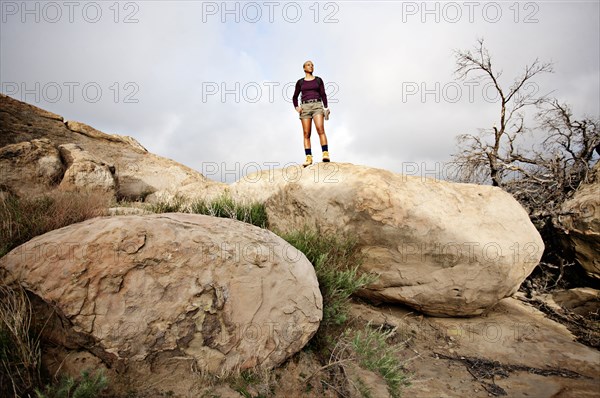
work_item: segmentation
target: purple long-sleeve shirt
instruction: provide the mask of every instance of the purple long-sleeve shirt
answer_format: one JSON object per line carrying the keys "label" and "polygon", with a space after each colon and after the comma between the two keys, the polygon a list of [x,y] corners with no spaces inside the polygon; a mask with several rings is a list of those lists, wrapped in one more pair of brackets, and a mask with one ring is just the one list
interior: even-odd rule
{"label": "purple long-sleeve shirt", "polygon": [[320,84],[318,82],[319,77],[315,77],[313,80],[309,80],[299,79],[296,84],[294,93],[292,98],[293,102],[294,108],[298,106],[298,97],[301,91],[302,94],[301,100],[304,101],[312,99],[321,99],[325,108],[328,106],[327,97],[325,91],[324,83]]}

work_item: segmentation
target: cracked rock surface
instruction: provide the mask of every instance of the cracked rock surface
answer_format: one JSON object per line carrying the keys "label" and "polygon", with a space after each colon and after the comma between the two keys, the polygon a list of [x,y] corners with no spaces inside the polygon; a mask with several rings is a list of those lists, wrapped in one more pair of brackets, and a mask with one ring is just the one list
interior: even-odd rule
{"label": "cracked rock surface", "polygon": [[[158,215],[133,215],[97,218],[55,230],[35,238],[12,251],[0,260],[0,274],[5,283],[23,285],[31,294],[44,302],[48,312],[55,312],[61,321],[48,323],[43,336],[60,345],[62,336],[62,346],[101,360],[107,368],[117,370],[121,374],[135,374],[145,380],[151,380],[151,375],[179,368],[215,373],[258,366],[266,368],[277,366],[302,348],[315,333],[322,318],[322,299],[313,267],[303,254],[270,231],[233,220],[193,214],[170,213]],[[66,331],[57,333],[54,324],[61,324]],[[67,334],[77,337],[63,338]]]}
{"label": "cracked rock surface", "polygon": [[363,270],[379,274],[379,280],[359,293],[376,302],[403,303],[428,314],[442,316],[470,316],[480,314],[504,298],[512,295],[537,264],[544,250],[543,241],[523,208],[511,195],[496,187],[454,183],[417,176],[402,175],[379,169],[345,163],[318,163],[304,169],[298,166],[272,170],[246,176],[231,186],[232,196],[238,200],[257,200],[265,203],[271,226],[274,230],[287,231],[300,228],[306,224],[325,233],[341,233],[355,236],[364,255]]}

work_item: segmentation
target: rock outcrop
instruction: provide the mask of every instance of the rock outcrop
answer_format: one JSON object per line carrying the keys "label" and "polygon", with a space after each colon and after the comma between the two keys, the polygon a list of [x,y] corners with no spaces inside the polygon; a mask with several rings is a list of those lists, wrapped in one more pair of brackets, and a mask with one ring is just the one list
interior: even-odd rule
{"label": "rock outcrop", "polygon": [[383,170],[343,163],[320,163],[304,169],[297,166],[247,176],[231,186],[231,196],[239,200],[257,200],[265,203],[271,229],[278,231],[288,231],[308,226],[320,230],[322,234],[337,233],[355,236],[364,256],[363,271],[378,274],[380,280],[361,291],[361,295],[377,302],[403,303],[429,314],[444,316],[467,316],[480,314],[503,298],[512,295],[537,264],[544,250],[544,244],[526,212],[512,196],[499,188],[469,184],[461,184],[402,175]]}
{"label": "rock outcrop", "polygon": [[572,198],[564,203],[561,208],[561,213],[554,222],[557,227],[564,232],[562,241],[575,255],[576,260],[586,271],[591,277],[600,278],[600,162],[595,165],[590,182],[579,187]]}
{"label": "rock outcrop", "polygon": [[20,284],[47,305],[45,310],[38,309],[36,317],[59,317],[60,321],[49,321],[44,330],[44,338],[74,354],[72,358],[80,358],[82,351],[92,364],[101,363],[120,374],[114,381],[129,375],[150,383],[158,373],[186,380],[183,369],[215,373],[257,366],[267,368],[280,364],[303,347],[317,330],[322,316],[322,299],[313,267],[303,254],[269,231],[233,220],[191,214],[172,213],[160,215],[136,215],[96,218],[49,232],[16,248],[0,260],[0,281],[9,285]]}
{"label": "rock outcrop", "polygon": [[[65,121],[61,116],[0,94],[0,189],[9,190],[19,195],[40,194],[60,184],[64,173],[71,165],[62,159],[60,164],[56,162],[57,149],[61,145],[76,145],[82,150],[94,156],[98,162],[114,167],[113,176],[117,196],[124,199],[139,200],[157,191],[174,190],[181,186],[191,184],[207,187],[211,192],[224,189],[227,185],[209,180],[200,173],[175,161],[149,153],[144,147],[131,137],[105,133],[83,123],[72,121]],[[103,168],[86,162],[77,166],[67,175],[68,179],[64,185],[77,186],[76,179],[82,182],[103,180],[102,187],[110,186],[110,178]],[[27,162],[34,156],[36,160],[25,168],[14,167]],[[47,139],[42,147],[39,142]],[[40,172],[43,178],[37,177]],[[75,170],[78,177],[73,176]]]}
{"label": "rock outcrop", "polygon": [[9,190],[20,196],[40,194],[52,189],[61,181],[65,170],[58,150],[49,139],[42,138],[26,142],[21,142],[0,147],[0,191]]}
{"label": "rock outcrop", "polygon": [[79,146],[75,144],[66,144],[58,146],[60,153],[67,166],[65,173],[59,186],[61,189],[70,191],[75,190],[88,190],[108,192],[114,196],[116,193],[116,183],[114,175],[115,170],[114,166],[107,163],[84,150]]}

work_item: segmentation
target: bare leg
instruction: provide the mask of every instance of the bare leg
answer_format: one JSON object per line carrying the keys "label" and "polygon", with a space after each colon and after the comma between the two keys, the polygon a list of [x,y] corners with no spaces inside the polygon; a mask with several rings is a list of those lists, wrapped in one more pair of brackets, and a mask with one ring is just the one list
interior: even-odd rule
{"label": "bare leg", "polygon": [[311,125],[312,119],[300,119],[302,124],[304,139],[304,148],[306,149],[310,149],[311,147],[310,136],[311,138]]}
{"label": "bare leg", "polygon": [[312,116],[318,133],[321,146],[326,145],[327,145],[327,139],[324,128],[324,116],[320,114]]}

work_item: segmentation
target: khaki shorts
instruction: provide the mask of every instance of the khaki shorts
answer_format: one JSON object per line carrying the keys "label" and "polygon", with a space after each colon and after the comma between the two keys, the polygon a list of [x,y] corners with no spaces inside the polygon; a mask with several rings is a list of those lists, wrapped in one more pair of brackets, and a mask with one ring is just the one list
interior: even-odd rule
{"label": "khaki shorts", "polygon": [[308,103],[300,104],[302,110],[299,116],[300,119],[312,119],[314,115],[318,115],[319,114],[324,115],[323,103],[320,101],[318,102],[312,102]]}

